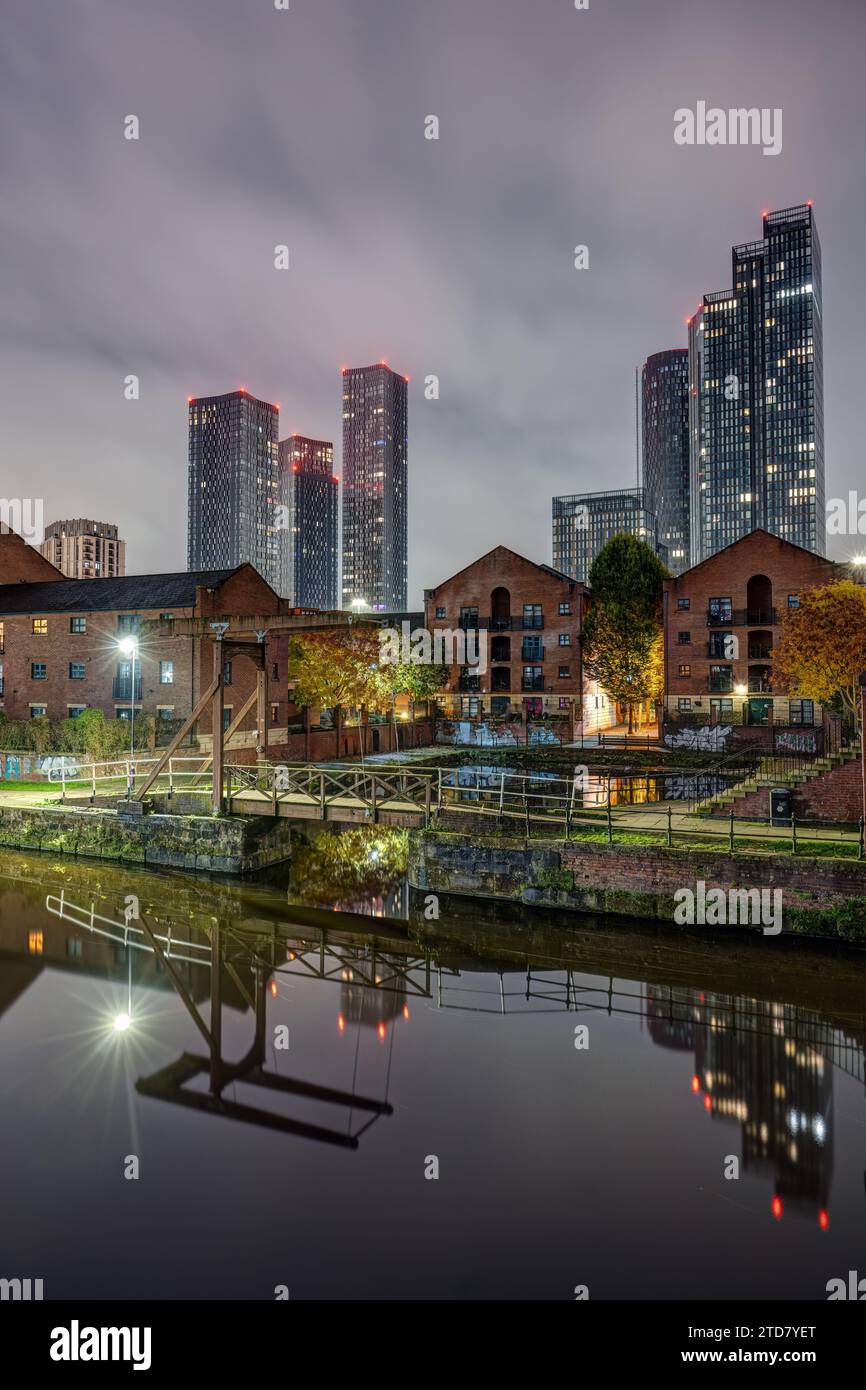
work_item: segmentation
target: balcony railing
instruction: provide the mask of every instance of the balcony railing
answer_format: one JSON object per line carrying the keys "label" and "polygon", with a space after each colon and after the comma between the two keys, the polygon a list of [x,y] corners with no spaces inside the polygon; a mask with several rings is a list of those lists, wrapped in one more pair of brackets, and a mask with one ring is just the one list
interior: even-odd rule
{"label": "balcony railing", "polygon": [[480,679],[478,675],[461,675],[458,679],[458,691],[462,693],[480,693]]}
{"label": "balcony railing", "polygon": [[764,694],[771,695],[773,692],[773,686],[769,681],[756,679],[750,679],[748,683],[748,692],[751,694]]}
{"label": "balcony railing", "polygon": [[775,608],[767,609],[732,609],[722,612],[707,610],[706,625],[712,627],[773,626],[778,624],[778,612]]}
{"label": "balcony railing", "polygon": [[544,619],[542,614],[525,618],[521,615],[515,616],[495,616],[488,615],[478,618],[478,626],[493,631],[538,631],[544,629]]}
{"label": "balcony railing", "polygon": [[750,660],[754,660],[767,661],[771,660],[772,653],[772,649],[749,645],[748,652],[748,656]]}
{"label": "balcony railing", "polygon": [[140,700],[142,692],[141,677],[136,675],[135,682],[135,692],[133,697],[131,677],[114,676],[112,686],[112,697],[116,700],[124,700],[131,699]]}
{"label": "balcony railing", "polygon": [[708,689],[711,693],[728,694],[733,693],[733,680],[710,676],[708,683]]}

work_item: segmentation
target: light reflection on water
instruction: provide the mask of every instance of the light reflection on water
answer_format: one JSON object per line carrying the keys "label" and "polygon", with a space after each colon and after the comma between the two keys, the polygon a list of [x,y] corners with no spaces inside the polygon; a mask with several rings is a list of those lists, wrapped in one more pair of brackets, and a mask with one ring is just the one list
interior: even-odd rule
{"label": "light reflection on water", "polygon": [[[7,1172],[16,1176],[4,1230],[4,1259],[46,1280],[46,1297],[272,1297],[275,1283],[288,1283],[294,1297],[568,1297],[576,1282],[589,1283],[592,1297],[824,1297],[825,1282],[862,1262],[865,1118],[862,959],[761,942],[734,944],[599,921],[555,926],[542,916],[453,901],[430,923],[400,876],[400,847],[372,827],[366,848],[379,849],[382,877],[356,867],[340,881],[341,849],[327,841],[267,883],[228,884],[37,856],[8,855],[0,888],[0,1091]],[[328,902],[333,888],[362,913],[400,909],[407,920],[372,924]],[[138,951],[125,944],[123,906],[129,892],[139,897]],[[319,882],[314,906],[288,903],[301,885]],[[141,1178],[130,1184],[121,1175],[127,1155],[140,1155]],[[423,1178],[429,1155],[440,1159],[439,1182]],[[128,1007],[131,1027],[118,1035],[111,1022]],[[739,1181],[722,1176],[731,1155],[741,1164]],[[575,1029],[586,1025],[590,1047],[577,1049]]]}

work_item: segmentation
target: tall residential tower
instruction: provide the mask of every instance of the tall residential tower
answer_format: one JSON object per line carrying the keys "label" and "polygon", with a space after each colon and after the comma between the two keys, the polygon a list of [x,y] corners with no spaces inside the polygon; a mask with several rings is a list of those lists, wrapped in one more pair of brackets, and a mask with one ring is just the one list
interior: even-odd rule
{"label": "tall residential tower", "polygon": [[383,361],[373,366],[342,369],[343,479],[342,608],[362,605],[380,611],[405,610],[407,596],[407,378],[393,371]]}
{"label": "tall residential tower", "polygon": [[688,349],[672,349],[652,354],[642,368],[642,437],[643,481],[649,509],[655,514],[658,524],[658,540],[667,552],[667,563],[671,573],[677,575],[690,567],[689,508]]}
{"label": "tall residential tower", "polygon": [[692,491],[693,566],[758,527],[823,556],[826,550],[825,527],[821,252],[811,202],[763,215],[763,239],[732,247],[732,288],[705,295],[690,323],[690,472]]}
{"label": "tall residential tower", "polygon": [[85,519],[74,519],[53,522],[46,526],[44,540],[40,547],[41,554],[59,569],[66,577],[81,579],[117,577],[125,574],[125,542],[119,538],[117,525]]}
{"label": "tall residential tower", "polygon": [[553,567],[561,573],[581,582],[588,583],[591,566],[602,547],[615,536],[623,534],[633,535],[649,544],[662,560],[667,564],[667,551],[658,541],[658,522],[643,488],[557,496],[552,499]]}
{"label": "tall residential tower", "polygon": [[188,511],[188,567],[190,571],[232,567],[249,561],[279,594],[284,586],[286,533],[278,528],[281,493],[278,442],[279,406],[259,400],[242,388],[229,394],[189,399]]}
{"label": "tall residential tower", "polygon": [[287,519],[286,534],[287,540],[286,553],[287,571],[284,595],[293,606],[333,610],[340,607],[338,592],[338,502],[339,480],[333,475],[333,446],[331,442],[310,439],[296,434],[280,442],[279,452]]}

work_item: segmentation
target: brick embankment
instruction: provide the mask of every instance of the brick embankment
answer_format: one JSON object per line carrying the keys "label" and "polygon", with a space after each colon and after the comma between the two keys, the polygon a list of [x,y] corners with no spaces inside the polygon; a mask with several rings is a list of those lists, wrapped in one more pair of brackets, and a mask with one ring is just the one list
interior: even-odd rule
{"label": "brick embankment", "polygon": [[727,856],[711,850],[535,840],[529,846],[524,839],[443,833],[437,830],[411,835],[409,882],[419,890],[507,900],[583,913],[609,913],[674,922],[675,892],[704,883],[707,889],[781,889],[783,932],[816,934],[866,941],[866,862],[764,854]]}

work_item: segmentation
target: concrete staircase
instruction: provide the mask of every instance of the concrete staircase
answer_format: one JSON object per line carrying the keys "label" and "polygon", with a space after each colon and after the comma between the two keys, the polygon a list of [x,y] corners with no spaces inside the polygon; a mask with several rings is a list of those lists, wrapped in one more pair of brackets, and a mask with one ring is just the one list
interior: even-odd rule
{"label": "concrete staircase", "polygon": [[722,807],[730,807],[751,793],[763,789],[769,790],[778,787],[797,788],[838,766],[861,757],[859,744],[793,766],[790,758],[770,755],[762,758],[752,775],[723,791],[696,803],[694,811],[707,813]]}

